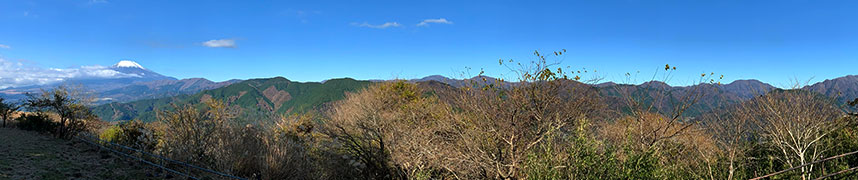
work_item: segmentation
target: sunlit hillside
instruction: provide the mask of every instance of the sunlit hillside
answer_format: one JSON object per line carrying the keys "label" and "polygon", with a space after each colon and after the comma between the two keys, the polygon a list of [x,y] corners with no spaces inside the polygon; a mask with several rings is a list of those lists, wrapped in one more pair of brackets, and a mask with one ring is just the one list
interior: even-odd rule
{"label": "sunlit hillside", "polygon": [[417,180],[595,180],[794,179],[805,180],[858,179],[858,26],[858,0],[753,0],[548,0],[526,1],[449,0],[369,1],[285,1],[193,0],[171,1],[127,0],[0,0],[0,179],[226,179],[247,180],[302,179]]}

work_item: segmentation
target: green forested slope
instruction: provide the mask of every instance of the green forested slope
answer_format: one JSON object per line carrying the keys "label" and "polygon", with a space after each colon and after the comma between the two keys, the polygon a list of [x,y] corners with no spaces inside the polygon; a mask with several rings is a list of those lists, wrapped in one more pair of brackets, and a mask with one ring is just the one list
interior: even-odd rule
{"label": "green forested slope", "polygon": [[172,104],[198,104],[209,99],[215,99],[223,101],[233,107],[237,107],[241,112],[241,117],[248,118],[259,118],[271,115],[278,115],[306,111],[323,107],[325,103],[343,99],[346,92],[352,92],[368,86],[371,82],[354,80],[349,78],[329,80],[323,83],[311,82],[306,83],[290,81],[282,77],[261,79],[252,79],[220,88],[205,91],[192,95],[183,95],[165,98],[141,100],[125,103],[113,103],[101,105],[93,108],[97,115],[107,121],[120,121],[136,119],[147,121],[154,121],[156,109],[170,109]]}

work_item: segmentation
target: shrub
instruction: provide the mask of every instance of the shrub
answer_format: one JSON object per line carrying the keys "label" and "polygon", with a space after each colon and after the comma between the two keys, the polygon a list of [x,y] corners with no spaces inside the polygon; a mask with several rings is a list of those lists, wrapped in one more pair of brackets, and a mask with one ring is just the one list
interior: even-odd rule
{"label": "shrub", "polygon": [[[604,106],[595,89],[579,81],[580,77],[569,78],[568,74],[560,68],[553,69],[554,64],[546,62],[546,57],[535,51],[538,60],[529,65],[520,65],[519,69],[511,69],[517,76],[517,84],[509,86],[502,80],[490,81],[486,78],[479,78],[469,86],[455,90],[449,94],[444,94],[445,98],[452,99],[450,104],[456,113],[451,120],[455,131],[451,133],[459,138],[454,148],[460,154],[449,158],[462,160],[448,166],[459,174],[465,174],[473,176],[468,178],[520,179],[529,178],[527,173],[531,167],[526,165],[527,158],[535,153],[546,153],[545,157],[563,157],[564,151],[540,150],[540,147],[555,148],[547,145],[554,143],[572,146],[575,135],[570,133],[583,122],[599,117]],[[564,52],[554,52],[558,56]],[[556,148],[561,149],[569,146]]]}
{"label": "shrub", "polygon": [[259,135],[261,138],[261,159],[258,165],[261,170],[262,178],[267,179],[333,179],[330,177],[338,174],[328,174],[320,172],[321,161],[320,160],[323,150],[318,148],[318,144],[315,144],[316,133],[314,132],[315,122],[314,123],[315,116],[309,113],[304,115],[295,115],[280,118],[276,125]]}
{"label": "shrub", "polygon": [[146,124],[140,121],[127,121],[109,127],[99,134],[99,138],[111,142],[125,145],[137,149],[148,151],[153,151],[156,145],[157,145],[158,139],[155,134],[151,129],[146,127]]}
{"label": "shrub", "polygon": [[113,142],[117,142],[122,141],[123,137],[123,132],[121,128],[117,126],[111,126],[99,133],[99,138],[106,141]]}
{"label": "shrub", "polygon": [[[477,78],[466,87],[426,93],[416,85],[402,81],[382,83],[355,94],[336,104],[324,129],[330,137],[340,143],[345,151],[358,160],[366,178],[390,178],[394,177],[423,178],[508,179],[529,178],[527,172],[533,169],[526,164],[531,157],[551,159],[563,155],[567,151],[558,151],[572,142],[574,135],[569,134],[579,123],[598,116],[599,110],[603,106],[599,100],[597,92],[576,80],[568,79],[561,69],[553,70],[543,57],[536,53],[542,60],[515,72],[520,74],[519,84],[510,87],[501,80],[491,82],[485,78]],[[552,142],[563,146],[551,147]],[[550,148],[542,151],[540,147]]]}
{"label": "shrub", "polygon": [[591,135],[589,122],[583,120],[578,122],[577,128],[568,136],[562,137],[566,139],[556,140],[555,136],[549,139],[547,142],[529,154],[525,164],[527,177],[531,179],[620,179],[624,175],[622,162],[617,159],[615,149],[607,148],[602,141],[594,139]]}
{"label": "shrub", "polygon": [[[248,124],[238,124],[234,117],[237,113],[226,104],[219,101],[208,101],[201,110],[191,105],[180,106],[176,105],[169,111],[158,111],[158,122],[152,127],[160,139],[156,151],[168,157],[239,176],[269,179],[331,179],[337,177],[351,177],[346,174],[324,172],[322,170],[337,169],[343,164],[331,164],[319,161],[320,158],[333,159],[331,153],[327,152],[315,139],[314,131],[315,123],[311,120],[313,116],[291,116],[280,119],[273,127],[258,127]],[[321,163],[331,168],[320,169]]]}
{"label": "shrub", "polygon": [[48,112],[57,116],[58,125],[55,133],[57,137],[64,138],[70,138],[74,136],[79,132],[83,130],[87,130],[87,126],[91,123],[99,120],[88,106],[94,99],[86,97],[80,89],[73,89],[65,86],[61,86],[54,89],[48,90],[43,90],[38,94],[28,94],[27,107],[37,112]]}
{"label": "shrub", "polygon": [[226,131],[228,117],[226,113],[226,108],[221,102],[209,101],[205,109],[201,111],[190,105],[180,106],[175,104],[172,111],[157,111],[158,119],[163,126],[160,130],[161,138],[158,149],[162,153],[174,159],[195,164],[212,166],[216,164],[213,151],[217,151],[217,138],[222,137],[218,134]]}
{"label": "shrub", "polygon": [[17,127],[23,130],[27,130],[41,132],[51,132],[55,131],[59,127],[59,123],[52,121],[49,116],[39,113],[33,114],[25,114],[17,118],[17,123],[18,121]]}
{"label": "shrub", "polygon": [[442,125],[444,121],[438,120],[445,115],[447,109],[432,96],[423,96],[423,92],[414,84],[401,81],[389,83],[383,83],[371,86],[357,93],[347,95],[346,99],[337,103],[329,114],[330,119],[324,124],[323,131],[336,145],[334,149],[346,154],[345,159],[352,161],[349,166],[359,171],[362,177],[374,179],[385,178],[403,178],[410,175],[414,176],[431,172],[433,168],[441,168],[438,158],[445,157],[444,151],[437,148],[449,143],[436,135],[444,133],[444,128],[450,127]]}

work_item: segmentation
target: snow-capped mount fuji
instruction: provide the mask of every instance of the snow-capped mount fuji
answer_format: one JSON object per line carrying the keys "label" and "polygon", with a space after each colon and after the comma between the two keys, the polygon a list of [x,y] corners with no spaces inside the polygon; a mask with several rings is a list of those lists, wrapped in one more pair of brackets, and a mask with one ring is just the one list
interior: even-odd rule
{"label": "snow-capped mount fuji", "polygon": [[60,81],[48,84],[11,88],[0,90],[0,97],[14,101],[19,101],[27,97],[23,94],[30,93],[36,93],[43,89],[51,89],[61,85],[79,86],[93,94],[99,100],[95,103],[123,102],[148,98],[157,98],[196,93],[200,91],[218,88],[238,82],[241,80],[233,80],[221,82],[214,82],[201,78],[195,78],[179,80],[173,77],[165,76],[143,67],[141,64],[130,60],[123,60],[111,66],[86,66],[76,70],[76,75]]}
{"label": "snow-capped mount fuji", "polygon": [[117,63],[109,68],[109,69],[129,76],[125,79],[137,82],[142,81],[167,80],[178,80],[175,78],[166,76],[156,73],[145,68],[143,66],[136,62],[128,60],[122,60]]}
{"label": "snow-capped mount fuji", "polygon": [[[94,72],[99,72],[97,76],[84,76],[67,79],[60,84],[80,85],[87,89],[97,92],[102,92],[120,88],[139,83],[167,80],[168,81],[176,81],[176,78],[162,75],[144,68],[143,66],[136,62],[128,60],[123,60],[110,67],[105,67],[104,68]],[[48,85],[52,87],[57,85]],[[43,86],[39,88],[45,89]]]}
{"label": "snow-capped mount fuji", "polygon": [[111,67],[116,68],[132,68],[145,69],[143,66],[133,61],[127,60],[121,60],[116,64]]}

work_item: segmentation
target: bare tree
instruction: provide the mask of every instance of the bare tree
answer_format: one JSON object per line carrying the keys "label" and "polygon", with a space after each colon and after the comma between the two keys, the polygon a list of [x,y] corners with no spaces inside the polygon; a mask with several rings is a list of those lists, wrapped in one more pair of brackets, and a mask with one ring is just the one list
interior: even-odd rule
{"label": "bare tree", "polygon": [[[819,160],[827,148],[820,141],[840,126],[837,120],[841,113],[837,107],[813,93],[796,90],[790,90],[781,92],[774,92],[753,100],[750,108],[754,113],[754,122],[761,130],[764,138],[781,153],[780,160],[791,167]],[[813,164],[801,168],[801,179],[808,179],[815,167]]]}
{"label": "bare tree", "polygon": [[[722,93],[719,96],[720,101],[711,107],[712,111],[702,116],[702,122],[711,134],[717,145],[722,152],[721,156],[725,158],[727,167],[727,179],[734,179],[737,170],[744,166],[746,161],[745,153],[751,148],[750,141],[755,135],[752,120],[754,115],[754,111],[749,101],[732,104],[728,101],[728,97]],[[759,86],[751,86],[744,90],[752,93],[748,94],[751,98],[761,96],[766,94],[767,88]],[[725,91],[724,86],[719,84],[715,86],[717,91]]]}
{"label": "bare tree", "polygon": [[[665,65],[664,72],[660,74],[656,72],[650,81],[638,86],[626,85],[621,85],[615,86],[615,90],[619,95],[625,105],[625,109],[635,121],[634,126],[638,126],[638,129],[645,129],[642,127],[654,124],[647,124],[650,113],[658,114],[664,116],[665,123],[658,123],[647,131],[640,131],[636,136],[643,147],[641,148],[651,148],[664,140],[673,138],[687,132],[692,127],[693,123],[686,123],[690,117],[686,116],[686,112],[700,101],[710,91],[714,90],[714,85],[719,84],[723,76],[716,78],[714,73],[702,74],[694,86],[684,87],[680,89],[675,89],[666,84],[673,78],[672,73],[678,68]],[[634,83],[632,75],[628,72],[626,75],[628,83]]]}
{"label": "bare tree", "polygon": [[745,153],[748,147],[746,143],[751,134],[751,114],[746,107],[747,103],[742,103],[733,108],[716,110],[704,116],[703,121],[715,140],[718,147],[722,150],[727,161],[727,179],[734,179],[735,172],[741,165]]}
{"label": "bare tree", "polygon": [[[537,59],[530,64],[520,65],[518,69],[513,69],[517,76],[517,85],[505,86],[502,79],[493,84],[481,76],[475,80],[484,82],[471,83],[475,86],[461,88],[452,95],[454,109],[461,110],[454,123],[461,128],[456,134],[461,137],[460,147],[461,157],[452,157],[461,160],[463,166],[473,170],[475,174],[484,173],[488,178],[505,179],[526,179],[524,172],[527,168],[524,164],[528,155],[537,147],[548,142],[549,137],[560,137],[569,129],[582,121],[586,121],[596,115],[601,106],[597,92],[591,87],[579,82],[580,76],[571,77],[560,68],[552,69],[557,63],[549,63],[541,53],[535,52]],[[562,55],[565,51],[554,52],[555,57]]]}
{"label": "bare tree", "polygon": [[4,98],[0,98],[0,116],[3,120],[3,127],[6,127],[7,121],[11,118],[12,114],[19,110],[19,109],[23,106],[12,103],[7,103]]}

